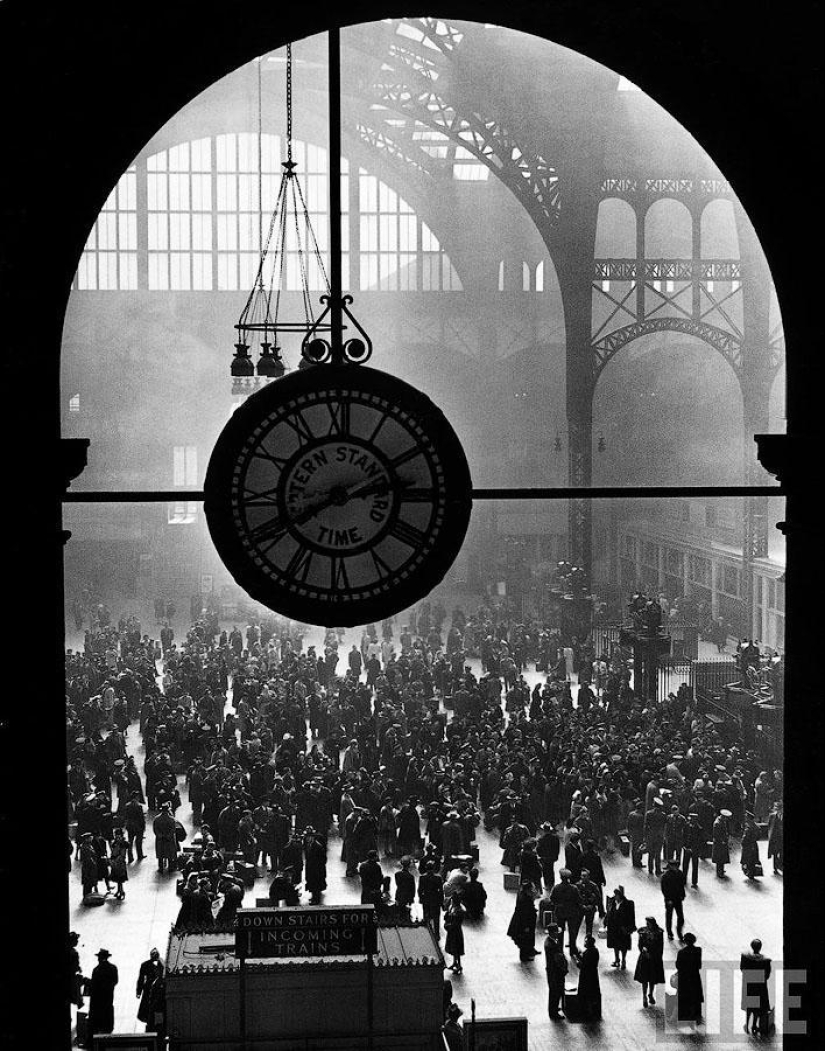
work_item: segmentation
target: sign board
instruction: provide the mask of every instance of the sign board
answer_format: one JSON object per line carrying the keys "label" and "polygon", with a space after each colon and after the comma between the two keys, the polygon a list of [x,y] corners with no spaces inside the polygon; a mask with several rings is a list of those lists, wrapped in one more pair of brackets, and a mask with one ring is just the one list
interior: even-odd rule
{"label": "sign board", "polygon": [[155,1033],[132,1034],[96,1034],[93,1038],[93,1051],[158,1051],[159,1047],[158,1037]]}
{"label": "sign board", "polygon": [[201,574],[200,591],[201,594],[211,594],[214,588],[214,576],[211,574]]}
{"label": "sign board", "polygon": [[271,958],[341,956],[373,954],[377,952],[377,927],[374,906],[319,906],[242,909],[237,911],[236,953],[239,958]]}

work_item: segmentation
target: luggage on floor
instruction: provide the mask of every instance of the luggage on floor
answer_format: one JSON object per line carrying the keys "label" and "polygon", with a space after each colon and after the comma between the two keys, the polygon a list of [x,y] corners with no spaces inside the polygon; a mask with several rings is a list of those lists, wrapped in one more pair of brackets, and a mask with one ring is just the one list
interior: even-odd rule
{"label": "luggage on floor", "polygon": [[84,1011],[78,1010],[76,1017],[76,1041],[78,1046],[85,1046],[88,1040],[88,1013]]}
{"label": "luggage on floor", "polygon": [[240,877],[243,882],[245,887],[250,888],[254,885],[257,875],[256,865],[241,861],[235,863],[235,869],[236,875]]}
{"label": "luggage on floor", "polygon": [[503,882],[504,890],[518,892],[521,882],[521,878],[519,872],[507,872],[503,874]]}

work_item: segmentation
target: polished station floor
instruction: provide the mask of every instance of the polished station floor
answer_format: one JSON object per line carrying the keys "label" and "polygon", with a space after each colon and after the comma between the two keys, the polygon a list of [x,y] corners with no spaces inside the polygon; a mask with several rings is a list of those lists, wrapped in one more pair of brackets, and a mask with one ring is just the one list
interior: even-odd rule
{"label": "polished station floor", "polygon": [[[704,956],[705,1023],[676,1029],[666,1021],[666,984],[659,988],[655,1007],[642,1008],[641,986],[633,981],[636,947],[628,954],[627,971],[611,969],[612,952],[599,938],[602,1017],[600,1024],[548,1020],[543,953],[530,963],[520,963],[517,948],[506,934],[516,895],[503,889],[503,869],[497,834],[478,829],[480,878],[489,892],[486,918],[478,925],[465,924],[465,954],[462,975],[444,974],[453,981],[453,998],[463,1010],[465,1025],[471,1017],[471,1000],[475,1000],[477,1018],[522,1017],[529,1019],[529,1050],[538,1051],[558,1047],[637,1051],[655,1046],[672,1047],[712,1044],[715,1048],[778,1045],[780,1037],[756,1039],[744,1036],[738,976],[739,957],[754,936],[760,938],[777,971],[782,957],[782,877],[773,873],[764,841],[759,842],[765,877],[748,883],[738,864],[738,849],[734,848],[726,880],[718,880],[710,862],[701,863],[698,890],[689,890],[685,904],[686,930],[694,931]],[[99,948],[109,949],[120,976],[115,999],[115,1032],[134,1033],[145,1029],[137,1020],[136,980],[140,964],[156,946],[164,960],[170,928],[179,907],[174,877],[156,872],[150,813],[146,860],[130,865],[125,901],[115,901],[110,895],[103,906],[88,908],[81,904],[79,863],[75,862],[69,885],[72,929],[81,934],[79,948],[84,975],[91,973]],[[664,926],[664,908],[658,880],[617,854],[603,858],[609,891],[620,883],[635,902],[638,924],[651,914]],[[359,902],[359,879],[345,877],[337,834],[333,833],[329,847],[327,905]],[[143,751],[136,723],[129,728],[127,746],[142,770]],[[183,777],[179,778],[182,805],[177,815],[192,835],[191,813]],[[244,904],[253,906],[255,897],[267,895],[268,879],[262,869],[254,890],[247,891]],[[665,942],[666,980],[671,976],[679,941]],[[342,654],[360,640],[360,628],[345,633]],[[322,629],[312,629],[304,644],[323,645]],[[530,671],[524,676],[531,686],[542,677]],[[398,867],[395,861],[382,861],[386,874]],[[67,646],[82,644],[81,637],[68,637]],[[543,935],[537,930],[537,948],[542,949]],[[472,661],[474,672],[480,673],[478,661]],[[181,623],[176,634],[181,637],[185,626]],[[570,964],[571,977],[575,978],[575,963]]]}

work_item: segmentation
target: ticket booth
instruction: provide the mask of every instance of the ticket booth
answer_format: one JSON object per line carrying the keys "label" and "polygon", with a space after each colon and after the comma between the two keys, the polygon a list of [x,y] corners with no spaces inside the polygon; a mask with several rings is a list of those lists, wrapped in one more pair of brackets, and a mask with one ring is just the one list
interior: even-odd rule
{"label": "ticket booth", "polygon": [[166,1009],[170,1051],[295,1051],[356,1051],[361,1048],[385,1051],[442,1051],[444,957],[428,925],[376,926],[373,906],[311,907],[239,910],[237,929],[172,932],[166,958]]}

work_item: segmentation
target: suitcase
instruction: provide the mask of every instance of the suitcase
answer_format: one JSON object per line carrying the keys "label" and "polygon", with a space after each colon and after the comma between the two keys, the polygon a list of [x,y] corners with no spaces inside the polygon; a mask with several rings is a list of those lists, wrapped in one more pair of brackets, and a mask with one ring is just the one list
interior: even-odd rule
{"label": "suitcase", "polygon": [[519,872],[507,872],[503,874],[503,882],[504,890],[517,892],[521,883],[521,878]]}
{"label": "suitcase", "polygon": [[541,930],[546,930],[547,926],[554,921],[554,913],[552,905],[548,898],[541,898],[538,903],[538,925]]}
{"label": "suitcase", "polygon": [[252,864],[241,861],[235,863],[235,869],[236,873],[242,880],[245,887],[249,888],[253,887],[257,876],[256,866]]}
{"label": "suitcase", "polygon": [[565,985],[565,989],[563,997],[563,1012],[569,1021],[579,1021],[582,1017],[582,1012],[578,996],[578,990],[577,983],[573,984],[568,980]]}
{"label": "suitcase", "polygon": [[625,834],[619,833],[618,840],[619,850],[622,856],[626,858],[630,856],[630,851],[631,847],[629,838]]}
{"label": "suitcase", "polygon": [[76,1016],[76,1042],[78,1046],[85,1046],[88,1040],[88,1013],[79,1009]]}
{"label": "suitcase", "polygon": [[472,859],[475,863],[479,863],[479,846],[477,841],[471,841],[470,846],[470,852]]}

